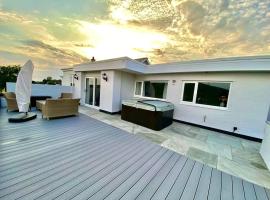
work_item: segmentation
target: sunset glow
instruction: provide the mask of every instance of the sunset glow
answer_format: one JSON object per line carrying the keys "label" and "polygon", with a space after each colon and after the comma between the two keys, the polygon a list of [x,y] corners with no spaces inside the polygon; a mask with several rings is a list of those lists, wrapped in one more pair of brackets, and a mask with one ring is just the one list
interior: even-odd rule
{"label": "sunset glow", "polygon": [[188,60],[223,57],[257,55],[270,55],[270,0],[254,0],[238,1],[220,0],[216,1],[204,0],[174,0],[168,1],[150,0],[128,0],[124,1],[120,0],[45,0],[41,1],[31,0],[0,0],[0,64],[23,64],[27,59],[31,58],[40,74],[55,74],[56,70],[87,61],[93,56],[98,60],[127,56],[133,58],[148,57],[152,63],[158,63]]}
{"label": "sunset glow", "polygon": [[95,24],[83,21],[79,21],[80,25],[79,31],[88,38],[85,43],[96,44],[93,46],[77,49],[78,52],[87,57],[94,55],[100,59],[104,59],[112,57],[120,57],[125,55],[129,55],[131,57],[142,57],[146,55],[142,52],[138,51],[140,49],[145,51],[145,52],[160,48],[165,47],[165,44],[169,42],[169,40],[166,35],[158,32],[148,30],[144,28],[139,28],[127,26],[118,25],[104,22],[99,24]]}

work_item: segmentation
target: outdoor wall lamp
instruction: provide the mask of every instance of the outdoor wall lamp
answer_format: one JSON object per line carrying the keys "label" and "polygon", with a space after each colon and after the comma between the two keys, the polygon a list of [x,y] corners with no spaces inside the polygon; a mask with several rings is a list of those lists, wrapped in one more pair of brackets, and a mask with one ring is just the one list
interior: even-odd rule
{"label": "outdoor wall lamp", "polygon": [[108,77],[106,73],[103,73],[102,75],[102,79],[106,81],[107,82],[108,81]]}
{"label": "outdoor wall lamp", "polygon": [[77,74],[74,74],[73,78],[74,76],[74,79],[78,80],[79,78]]}

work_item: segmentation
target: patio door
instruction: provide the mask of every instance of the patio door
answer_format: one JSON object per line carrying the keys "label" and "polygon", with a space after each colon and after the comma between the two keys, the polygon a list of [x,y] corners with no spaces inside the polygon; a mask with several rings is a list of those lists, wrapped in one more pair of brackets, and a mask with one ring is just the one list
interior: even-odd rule
{"label": "patio door", "polygon": [[85,86],[85,104],[89,106],[98,108],[100,105],[100,78],[94,77],[86,77]]}

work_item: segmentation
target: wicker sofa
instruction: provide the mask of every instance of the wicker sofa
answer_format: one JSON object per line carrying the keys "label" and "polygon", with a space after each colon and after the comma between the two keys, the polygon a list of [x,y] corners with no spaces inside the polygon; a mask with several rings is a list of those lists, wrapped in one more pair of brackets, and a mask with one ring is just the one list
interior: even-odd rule
{"label": "wicker sofa", "polygon": [[4,93],[4,98],[6,99],[7,105],[7,111],[18,111],[18,107],[16,99],[16,97],[15,93],[11,92],[8,92]]}
{"label": "wicker sofa", "polygon": [[47,119],[59,117],[70,116],[74,115],[78,115],[78,111],[79,103],[80,99],[48,99],[45,101],[37,101],[37,107],[42,113],[42,117]]}

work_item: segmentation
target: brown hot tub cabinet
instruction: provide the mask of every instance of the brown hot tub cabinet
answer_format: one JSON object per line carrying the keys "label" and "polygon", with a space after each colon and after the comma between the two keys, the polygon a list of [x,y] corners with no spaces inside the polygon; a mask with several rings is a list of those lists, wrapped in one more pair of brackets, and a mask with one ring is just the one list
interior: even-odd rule
{"label": "brown hot tub cabinet", "polygon": [[162,129],[172,124],[173,120],[173,114],[174,108],[173,104],[168,102],[156,100],[127,100],[122,102],[122,106],[121,119],[140,125],[157,131]]}

